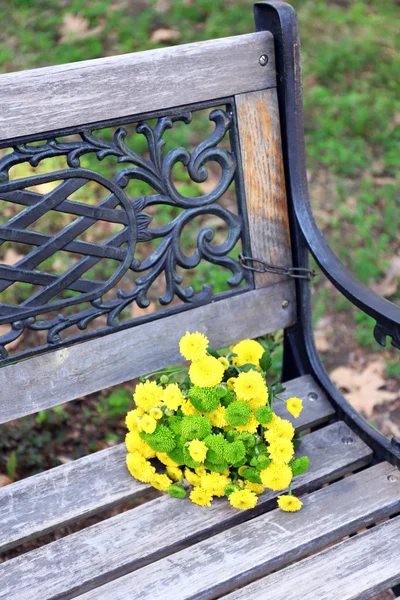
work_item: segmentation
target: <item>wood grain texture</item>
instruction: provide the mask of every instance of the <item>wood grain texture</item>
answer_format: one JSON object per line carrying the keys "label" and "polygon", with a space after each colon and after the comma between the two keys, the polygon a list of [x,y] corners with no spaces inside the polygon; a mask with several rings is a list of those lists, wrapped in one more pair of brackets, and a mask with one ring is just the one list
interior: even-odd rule
{"label": "wood grain texture", "polygon": [[[279,110],[276,89],[271,89],[249,93],[241,94],[235,97],[247,208],[252,256],[262,259],[271,264],[286,267],[292,266],[292,261],[285,181],[281,142]],[[287,279],[286,276],[267,273],[255,273],[256,287],[263,287]]]}
{"label": "wood grain texture", "polygon": [[[182,361],[178,346],[180,337],[187,331],[201,331],[208,336],[213,347],[221,348],[241,339],[252,338],[290,326],[295,322],[295,302],[294,281],[289,281],[261,290],[255,290],[210,303],[206,305],[102,337],[35,357],[0,369],[0,423],[6,422],[75,399]],[[281,306],[285,298],[290,302],[286,309]]]}
{"label": "wood grain texture", "polygon": [[[267,492],[261,496],[256,510],[240,512],[231,508],[226,500],[214,501],[211,509],[205,510],[187,501],[184,505],[179,501],[164,496],[37,550],[6,563],[0,567],[0,578],[1,582],[0,599],[15,600],[26,597],[30,600],[45,600],[72,597],[76,594],[168,555],[207,537],[276,506],[276,492]],[[351,432],[344,423],[336,423],[304,437],[300,453],[309,455],[311,463],[309,472],[296,479],[293,487],[300,491],[308,491],[368,461],[372,454],[361,440],[354,438],[354,443],[346,445],[343,441]],[[155,576],[148,580],[153,582],[151,590],[157,580]],[[114,594],[106,597],[114,600]],[[68,569],[62,569],[67,563]],[[329,452],[329,460],[325,459]],[[13,585],[18,580],[18,586]]]}
{"label": "wood grain texture", "polygon": [[[267,88],[276,85],[273,36],[269,31],[249,34],[130,54],[60,65],[0,75],[0,140],[122,117],[230,96],[238,93]],[[267,66],[260,66],[259,57],[265,53],[270,57]]]}
{"label": "wood grain texture", "polygon": [[[304,506],[300,513],[284,513],[278,509],[268,512],[207,539],[80,596],[80,600],[188,600],[207,600],[216,598],[286,565],[291,562],[319,549],[379,519],[395,514],[400,508],[400,482],[397,469],[387,463],[381,463],[307,496],[303,500]],[[397,476],[395,483],[388,481],[388,475]],[[300,596],[291,594],[290,599]],[[270,598],[275,596],[266,595],[262,598]],[[295,589],[295,579],[292,583]]]}
{"label": "wood grain texture", "polygon": [[[34,538],[63,525],[70,523],[130,498],[138,497],[150,487],[140,483],[130,476],[125,466],[125,445],[121,444],[39,474],[0,489],[0,550],[4,550],[24,541]],[[309,375],[285,383],[286,389],[282,397],[299,396],[303,400],[304,408],[299,418],[295,419],[287,413],[282,403],[277,404],[276,411],[280,415],[289,417],[299,432],[311,426],[320,424],[334,415],[334,410],[323,393]]]}
{"label": "wood grain texture", "polygon": [[227,596],[225,600],[264,600],[269,597],[278,600],[288,600],[295,597],[304,600],[368,600],[400,582],[399,558],[400,554],[400,516],[324,551],[315,556],[303,560]]}

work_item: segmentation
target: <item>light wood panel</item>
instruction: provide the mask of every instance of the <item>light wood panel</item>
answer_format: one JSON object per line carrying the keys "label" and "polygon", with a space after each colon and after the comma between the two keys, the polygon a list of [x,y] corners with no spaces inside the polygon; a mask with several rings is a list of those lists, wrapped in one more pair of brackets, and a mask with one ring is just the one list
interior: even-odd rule
{"label": "light wood panel", "polygon": [[[140,483],[131,477],[125,466],[126,449],[124,443],[120,445],[101,451],[18,482],[0,489],[0,513],[1,517],[0,538],[0,551],[9,548],[59,527],[75,521],[130,498],[136,498],[149,490],[149,486]],[[305,407],[297,420],[288,414],[283,404],[278,403],[275,408],[276,412],[292,421],[298,432],[327,421],[334,415],[334,410],[324,394],[309,375],[285,383],[286,390],[281,396],[287,398],[294,395],[302,398]],[[306,443],[310,446],[312,438]]]}
{"label": "light wood panel", "polygon": [[[400,507],[400,481],[398,477],[394,483],[388,480],[388,476],[394,476],[397,470],[387,463],[382,463],[304,497],[303,511],[296,513],[286,513],[276,510],[266,513],[183,550],[80,596],[80,600],[197,600],[214,599],[312,552],[380,519],[396,513]],[[302,597],[296,594],[285,598]]]}
{"label": "light wood panel", "polygon": [[[283,160],[281,145],[280,120],[276,89],[270,89],[250,93],[240,94],[235,97],[244,181],[246,197],[252,255],[274,265],[286,267],[292,266],[292,261]],[[286,276],[267,273],[255,274],[256,287],[263,287],[287,279]]]}
{"label": "light wood panel", "polygon": [[399,560],[400,556],[400,516],[324,551],[317,555],[301,561],[223,598],[227,600],[264,600],[269,597],[278,600],[288,600],[292,598],[301,598],[301,600],[368,600],[400,582]]}
{"label": "light wood panel", "polygon": [[[126,573],[215,534],[274,506],[277,493],[267,492],[261,496],[256,511],[243,512],[232,509],[225,500],[214,501],[211,509],[204,509],[190,503],[164,497],[150,502],[23,556],[0,566],[0,577],[3,593],[0,589],[0,599],[16,600],[29,593],[29,600],[46,600],[73,597],[84,590]],[[312,490],[317,486],[365,463],[371,456],[371,452],[362,441],[355,437],[353,444],[344,444],[343,440],[351,433],[344,423],[336,423],[305,436],[299,452],[309,455],[311,463],[309,472],[296,479],[293,487],[300,491]],[[162,598],[163,561],[155,564],[146,598]],[[125,588],[125,600],[135,588],[135,584]],[[107,600],[114,600],[114,593],[108,593]],[[161,582],[156,574],[160,563]],[[181,579],[190,571],[182,570]],[[383,494],[383,503],[387,502],[387,495]],[[168,561],[177,562],[173,555]],[[138,593],[134,598],[142,598]],[[62,567],[68,564],[68,570]],[[329,460],[325,459],[329,452]],[[182,588],[187,589],[184,582]]]}
{"label": "light wood panel", "polygon": [[[132,115],[225,97],[238,93],[267,88],[276,85],[273,36],[269,31],[249,34],[142,52],[0,75],[0,140]],[[260,66],[259,57],[267,53],[269,60],[266,66]]]}
{"label": "light wood panel", "polygon": [[[263,289],[240,294],[122,331],[55,351],[0,369],[0,423],[39,411],[163,368],[183,360],[179,352],[179,340],[186,331],[201,331],[208,336],[213,347],[221,348],[241,339],[252,338],[290,326],[295,322],[295,297],[293,280]],[[289,300],[289,307],[281,307],[284,300]]]}

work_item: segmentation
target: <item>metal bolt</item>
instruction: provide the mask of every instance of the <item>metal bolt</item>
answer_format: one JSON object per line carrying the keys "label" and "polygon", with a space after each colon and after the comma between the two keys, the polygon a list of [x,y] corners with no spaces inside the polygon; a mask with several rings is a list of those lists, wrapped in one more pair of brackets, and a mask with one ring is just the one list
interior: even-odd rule
{"label": "metal bolt", "polygon": [[309,401],[314,402],[312,401],[316,401],[318,398],[318,397],[317,393],[313,392],[309,392],[308,397]]}
{"label": "metal bolt", "polygon": [[389,475],[388,474],[387,479],[389,482],[393,482],[397,481],[396,477],[393,476],[393,475]]}
{"label": "metal bolt", "polygon": [[269,57],[266,55],[261,55],[259,59],[259,62],[261,66],[266,66],[269,60]]}
{"label": "metal bolt", "polygon": [[282,308],[287,308],[289,305],[289,301],[286,299],[282,301]]}
{"label": "metal bolt", "polygon": [[352,437],[350,436],[344,436],[341,441],[346,445],[349,445],[353,443],[354,441]]}

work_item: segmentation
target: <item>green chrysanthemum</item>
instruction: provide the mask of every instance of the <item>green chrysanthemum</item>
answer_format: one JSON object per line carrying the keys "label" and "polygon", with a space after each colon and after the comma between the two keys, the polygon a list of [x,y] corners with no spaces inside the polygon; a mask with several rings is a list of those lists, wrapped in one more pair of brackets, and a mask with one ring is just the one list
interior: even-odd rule
{"label": "green chrysanthemum", "polygon": [[245,458],[246,454],[246,448],[242,441],[238,440],[227,445],[224,450],[224,457],[227,462],[231,464],[235,465],[240,462]]}
{"label": "green chrysanthemum", "polygon": [[245,425],[249,420],[251,413],[251,409],[249,405],[245,402],[241,401],[235,401],[230,404],[225,410],[225,416],[227,423],[231,426],[235,427]]}
{"label": "green chrysanthemum", "polygon": [[254,447],[256,442],[254,436],[248,432],[243,432],[239,434],[238,439],[239,440],[243,442],[245,444],[246,448],[250,449]]}
{"label": "green chrysanthemum", "polygon": [[168,488],[167,488],[166,492],[171,496],[175,498],[185,498],[186,496],[186,492],[185,490],[181,485],[177,484],[173,484],[173,485]]}
{"label": "green chrysanthemum", "polygon": [[254,483],[261,483],[261,481],[259,473],[257,469],[253,467],[249,467],[243,470],[243,475],[245,478],[247,480]]}
{"label": "green chrysanthemum", "polygon": [[227,497],[229,497],[230,494],[237,490],[238,490],[242,489],[237,485],[233,484],[228,484],[225,488],[224,492]]}
{"label": "green chrysanthemum", "polygon": [[176,441],[176,447],[172,450],[168,452],[167,453],[168,457],[172,460],[179,466],[184,465],[185,461],[183,451],[183,440],[177,436]]}
{"label": "green chrysanthemum", "polygon": [[174,433],[167,427],[163,425],[157,424],[156,428],[152,434],[148,434],[143,432],[140,433],[140,437],[145,440],[152,449],[156,452],[169,452],[175,448],[176,444],[176,437]]}
{"label": "green chrysanthemum", "polygon": [[211,434],[212,426],[210,422],[206,417],[199,415],[189,415],[182,418],[181,436],[187,441],[190,441],[194,439],[202,440],[207,436]]}
{"label": "green chrysanthemum", "polygon": [[194,469],[201,466],[202,463],[194,460],[191,456],[189,450],[188,446],[184,446],[183,449],[183,454],[184,464],[190,468]]}
{"label": "green chrysanthemum", "polygon": [[269,466],[271,462],[267,455],[262,454],[264,455],[259,455],[257,458],[256,468],[261,471]]}
{"label": "green chrysanthemum", "polygon": [[256,419],[256,420],[260,423],[264,425],[270,422],[271,421],[273,417],[273,413],[269,407],[265,406],[261,406],[257,408],[256,409],[254,414]]}
{"label": "green chrysanthemum", "polygon": [[228,468],[228,464],[226,461],[214,462],[210,461],[206,459],[204,463],[204,466],[209,470],[213,472],[221,473],[225,472]]}
{"label": "green chrysanthemum", "polygon": [[300,475],[305,472],[307,471],[309,464],[309,459],[306,455],[301,457],[295,458],[289,465],[292,471],[294,477],[295,476]]}
{"label": "green chrysanthemum", "polygon": [[225,432],[225,437],[228,442],[232,442],[239,438],[240,434],[239,432],[233,429]]}
{"label": "green chrysanthemum", "polygon": [[235,397],[234,392],[230,390],[226,390],[226,394],[225,396],[221,398],[221,404],[225,407],[229,406],[235,399]]}
{"label": "green chrysanthemum", "polygon": [[211,412],[217,408],[220,402],[220,396],[217,392],[217,388],[203,388],[194,386],[189,391],[189,397],[191,402],[196,409],[202,412]]}
{"label": "green chrysanthemum", "polygon": [[224,460],[224,450],[227,445],[227,442],[224,437],[221,433],[217,434],[213,434],[209,435],[203,440],[207,447],[209,448],[208,459],[214,462]]}

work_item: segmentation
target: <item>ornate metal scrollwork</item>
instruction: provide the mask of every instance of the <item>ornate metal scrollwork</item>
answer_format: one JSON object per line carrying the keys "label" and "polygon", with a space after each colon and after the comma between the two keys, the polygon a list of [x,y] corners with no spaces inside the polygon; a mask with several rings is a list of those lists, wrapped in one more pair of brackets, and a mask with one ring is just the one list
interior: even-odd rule
{"label": "ornate metal scrollwork", "polygon": [[[145,136],[149,156],[144,157],[132,150],[127,143],[127,131],[122,127],[117,128],[110,141],[92,133],[100,127],[76,131],[75,139],[63,141],[60,134],[36,144],[29,142],[12,146],[12,151],[0,160],[0,200],[22,206],[22,210],[0,226],[0,246],[7,242],[30,245],[34,248],[13,265],[0,264],[0,325],[10,324],[11,330],[0,337],[0,356],[3,361],[8,356],[6,345],[19,338],[25,330],[42,330],[47,332],[47,345],[61,344],[61,331],[69,341],[76,338],[76,329],[67,331],[74,326],[83,330],[102,315],[102,333],[121,327],[121,312],[134,301],[142,309],[149,305],[149,290],[160,275],[165,277],[165,292],[158,298],[160,305],[168,305],[176,298],[191,304],[207,301],[214,295],[211,287],[205,284],[198,294],[190,286],[185,287],[179,269],[193,269],[203,260],[230,270],[229,286],[236,288],[248,277],[239,262],[230,255],[243,233],[242,217],[218,203],[235,177],[237,164],[234,152],[218,146],[232,126],[232,114],[217,108],[208,115],[215,125],[214,132],[191,152],[183,147],[164,152],[164,134],[177,120],[189,125],[192,118],[191,112],[159,117],[155,125],[140,121],[135,131]],[[188,223],[201,215],[214,215],[226,223],[227,237],[220,245],[213,243],[215,231],[207,226],[198,232],[196,248],[190,256],[185,254],[181,245],[182,232]],[[182,162],[193,182],[202,183],[208,178],[207,162],[219,163],[221,175],[214,188],[200,197],[187,197],[178,191],[173,176],[175,166]],[[68,168],[9,181],[10,169],[24,162],[36,169],[45,158],[64,157]],[[48,215],[49,211],[73,215],[72,221],[55,233],[44,233],[31,227],[37,220]],[[124,166],[116,170],[112,179],[81,165],[82,157],[92,154],[100,161],[107,157],[113,157]],[[83,240],[79,238],[98,220],[122,227],[103,242]],[[146,207],[166,205],[180,209],[170,222],[159,227],[150,227],[153,217],[146,213]],[[54,273],[42,264],[59,252],[69,252],[79,257],[62,272]],[[3,301],[4,293],[16,281],[32,286],[32,293],[20,303]],[[93,182],[104,190],[105,198],[96,204],[81,202],[78,195],[85,185]],[[89,277],[87,272],[105,259],[116,261],[117,266],[103,282]],[[153,195],[128,198],[127,189],[132,179],[144,182],[154,190]],[[140,259],[136,253],[139,242],[159,243],[147,257]],[[121,287],[121,279],[133,272],[129,289]],[[30,188],[49,183],[50,190],[40,194]],[[84,303],[84,307],[74,311],[71,307]]]}

